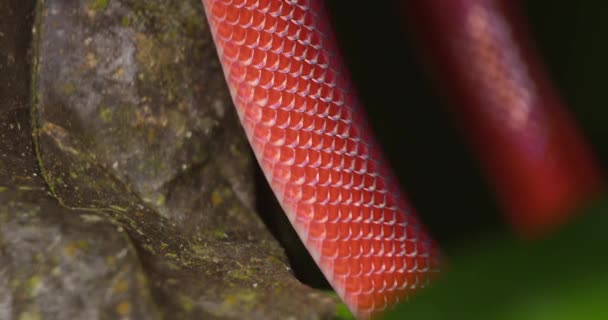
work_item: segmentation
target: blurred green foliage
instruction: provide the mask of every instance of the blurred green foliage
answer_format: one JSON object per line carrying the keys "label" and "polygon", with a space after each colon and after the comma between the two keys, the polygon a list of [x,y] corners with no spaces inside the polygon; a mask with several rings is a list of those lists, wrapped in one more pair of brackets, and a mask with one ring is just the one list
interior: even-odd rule
{"label": "blurred green foliage", "polygon": [[583,212],[578,219],[547,238],[531,241],[523,241],[507,236],[473,245],[449,262],[444,274],[429,289],[421,291],[408,303],[398,306],[385,320],[410,319],[497,319],[512,320],[537,319],[584,319],[593,320],[608,319],[608,257],[605,253],[607,240],[605,231],[608,224],[608,196]]}

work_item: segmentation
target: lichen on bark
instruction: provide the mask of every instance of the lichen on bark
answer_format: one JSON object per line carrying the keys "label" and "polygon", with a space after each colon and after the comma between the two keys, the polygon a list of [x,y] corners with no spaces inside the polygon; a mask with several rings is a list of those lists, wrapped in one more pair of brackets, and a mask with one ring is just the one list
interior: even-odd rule
{"label": "lichen on bark", "polygon": [[[8,20],[0,23],[0,37],[16,38],[0,50],[6,57],[0,65],[0,115],[0,314],[1,319],[83,318],[178,319],[332,319],[338,300],[299,283],[292,275],[283,251],[254,212],[253,168],[254,164],[230,100],[199,1],[80,0],[76,1],[51,0],[26,2],[9,0],[0,4],[0,11],[11,13]],[[34,40],[28,35],[34,25]]]}

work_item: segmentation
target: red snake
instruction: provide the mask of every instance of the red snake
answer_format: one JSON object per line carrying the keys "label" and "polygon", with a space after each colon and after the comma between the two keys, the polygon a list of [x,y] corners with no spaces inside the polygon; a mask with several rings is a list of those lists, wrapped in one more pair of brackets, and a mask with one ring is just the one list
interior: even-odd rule
{"label": "red snake", "polygon": [[[438,247],[430,237],[404,194],[374,138],[338,48],[323,0],[202,0],[234,104],[257,159],[277,198],[299,236],[335,291],[359,319],[373,317],[398,302],[407,299],[413,291],[425,287],[438,271],[440,256]],[[407,10],[436,75],[449,97],[455,101],[454,111],[462,121],[498,194],[516,227],[527,233],[545,230],[600,188],[600,175],[593,158],[543,72],[524,35],[526,31],[510,0],[411,1]]]}

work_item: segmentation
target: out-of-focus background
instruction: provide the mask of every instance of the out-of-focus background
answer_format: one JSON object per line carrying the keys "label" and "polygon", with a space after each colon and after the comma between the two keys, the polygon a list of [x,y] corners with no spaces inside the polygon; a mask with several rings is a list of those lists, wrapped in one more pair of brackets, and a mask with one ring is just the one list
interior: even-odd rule
{"label": "out-of-focus background", "polygon": [[[432,81],[403,14],[403,2],[396,0],[372,2],[358,1],[327,1],[340,47],[358,91],[371,121],[373,129],[404,189],[412,203],[448,258],[468,250],[470,246],[498,236],[508,235],[511,231],[487,181],[483,176],[476,159],[448,108],[449,100],[445,99]],[[604,167],[608,165],[608,128],[605,124],[606,112],[603,107],[608,99],[608,91],[604,88],[608,71],[608,27],[608,20],[604,17],[608,4],[596,2],[541,1],[521,1],[521,9],[526,16],[531,35],[554,83]],[[288,255],[298,278],[313,287],[329,288],[327,284],[282,215],[274,198],[260,172],[257,187],[260,198],[258,211],[264,216],[273,211],[265,221],[287,248]]]}
{"label": "out-of-focus background", "polygon": [[[497,230],[506,230],[493,196],[476,163],[446,107],[449,102],[441,97],[431,81],[405,25],[399,1],[356,2],[328,1],[344,56],[372,121],[375,133],[383,146],[402,184],[426,223],[447,252]],[[608,72],[608,20],[606,16],[608,5],[602,2],[544,1],[520,1],[527,16],[532,34],[555,84],[604,164],[608,163],[608,147],[605,104],[608,99],[608,91],[605,86]]]}
{"label": "out-of-focus background", "polygon": [[[545,240],[529,243],[513,240],[496,201],[474,158],[447,108],[449,102],[439,94],[416,50],[416,45],[403,20],[401,1],[349,2],[334,1],[329,3],[343,51],[378,138],[383,146],[405,190],[451,263],[435,287],[400,308],[391,319],[413,318],[436,319],[606,319],[608,312],[603,306],[607,292],[605,260],[602,256],[606,241],[602,237],[606,205],[600,204],[585,212],[590,218],[569,226]],[[520,1],[538,50],[555,85],[589,141],[604,168],[608,165],[608,127],[606,123],[608,56],[608,4],[602,2],[544,1]]]}

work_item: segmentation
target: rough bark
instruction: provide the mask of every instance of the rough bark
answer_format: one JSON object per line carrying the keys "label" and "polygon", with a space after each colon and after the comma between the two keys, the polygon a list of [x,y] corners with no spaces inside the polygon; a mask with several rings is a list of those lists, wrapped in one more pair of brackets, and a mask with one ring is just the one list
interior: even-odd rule
{"label": "rough bark", "polygon": [[254,212],[253,161],[229,98],[199,0],[179,0],[49,0],[39,1],[11,1],[0,2],[0,12],[9,12],[0,24],[0,169],[0,319],[45,319],[49,318],[138,319],[333,319],[337,300],[301,284],[292,275],[283,251]]}

